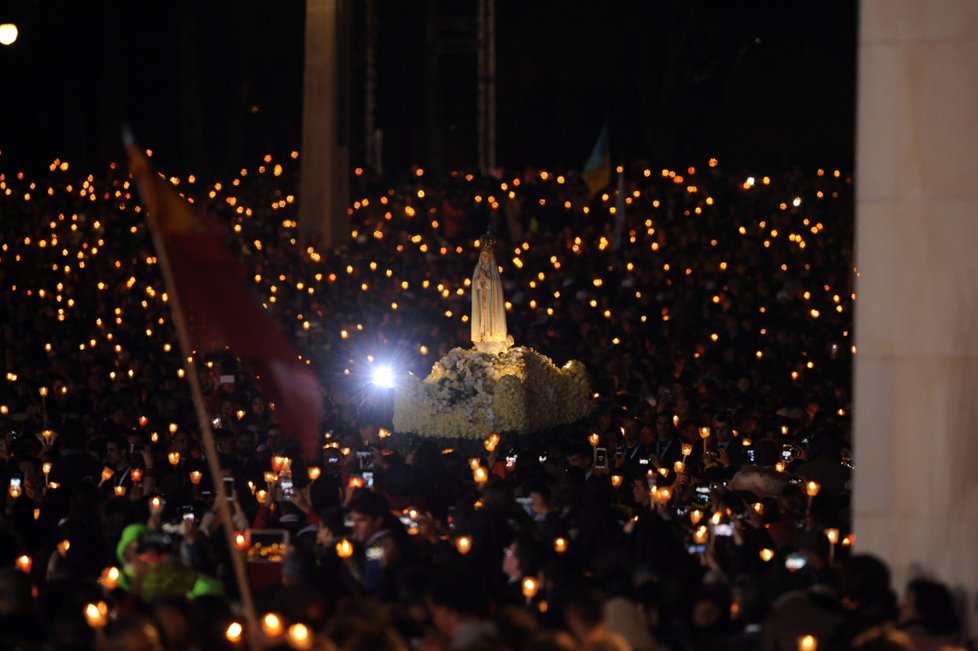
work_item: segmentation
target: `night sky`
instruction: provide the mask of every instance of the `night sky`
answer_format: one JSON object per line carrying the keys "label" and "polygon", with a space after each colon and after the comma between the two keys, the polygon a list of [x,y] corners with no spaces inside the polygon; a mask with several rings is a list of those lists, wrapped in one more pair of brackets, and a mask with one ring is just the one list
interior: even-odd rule
{"label": "night sky", "polygon": [[[616,159],[667,164],[699,163],[715,155],[725,164],[769,168],[835,166],[852,169],[857,2],[686,1],[497,0],[498,158],[500,165],[582,167],[605,120],[609,120]],[[0,106],[0,149],[4,168],[46,165],[57,156],[92,167],[120,157],[119,125],[126,121],[170,170],[218,173],[246,165],[260,155],[300,148],[304,3],[297,0],[174,2],[0,0],[0,22],[17,22],[21,36],[13,46],[0,48],[0,74],[5,88]],[[471,167],[475,161],[475,0],[377,0],[377,124],[384,130],[384,162],[388,171],[419,164],[431,167]],[[348,2],[342,126],[353,164],[363,163],[364,2]]]}

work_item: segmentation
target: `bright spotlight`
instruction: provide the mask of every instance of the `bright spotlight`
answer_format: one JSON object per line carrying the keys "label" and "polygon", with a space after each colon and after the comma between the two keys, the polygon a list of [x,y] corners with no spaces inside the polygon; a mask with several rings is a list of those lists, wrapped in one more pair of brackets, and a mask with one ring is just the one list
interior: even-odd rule
{"label": "bright spotlight", "polygon": [[371,383],[379,387],[389,389],[394,387],[394,373],[392,368],[388,366],[379,366],[373,370],[372,374]]}
{"label": "bright spotlight", "polygon": [[0,24],[0,44],[7,46],[11,45],[17,40],[18,34],[18,30],[17,26],[11,23]]}

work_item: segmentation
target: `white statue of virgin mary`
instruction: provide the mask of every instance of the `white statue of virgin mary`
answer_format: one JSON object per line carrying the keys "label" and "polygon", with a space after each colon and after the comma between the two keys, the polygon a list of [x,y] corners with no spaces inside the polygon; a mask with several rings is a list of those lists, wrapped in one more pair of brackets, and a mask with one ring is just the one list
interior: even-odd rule
{"label": "white statue of virgin mary", "polygon": [[487,233],[482,239],[479,260],[475,268],[472,280],[471,338],[475,346],[482,353],[499,353],[513,345],[513,339],[507,333],[503,288],[497,265],[493,253],[494,239]]}

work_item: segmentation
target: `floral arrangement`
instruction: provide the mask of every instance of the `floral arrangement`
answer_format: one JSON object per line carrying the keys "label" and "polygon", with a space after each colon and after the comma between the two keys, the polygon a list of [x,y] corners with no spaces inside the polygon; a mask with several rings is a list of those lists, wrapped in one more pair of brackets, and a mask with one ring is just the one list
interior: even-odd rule
{"label": "floral arrangement", "polygon": [[455,348],[435,364],[430,374],[423,381],[412,375],[406,376],[395,389],[393,423],[395,431],[416,433],[428,436],[460,438],[482,438],[493,432],[526,433],[580,420],[587,415],[589,407],[589,380],[583,364],[571,360],[560,369],[547,357],[528,347],[513,347],[498,353],[489,353],[471,349]]}

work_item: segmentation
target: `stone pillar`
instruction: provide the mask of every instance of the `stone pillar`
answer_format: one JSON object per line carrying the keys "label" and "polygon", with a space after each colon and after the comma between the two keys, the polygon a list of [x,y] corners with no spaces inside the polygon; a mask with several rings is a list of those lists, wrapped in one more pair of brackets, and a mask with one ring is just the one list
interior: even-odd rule
{"label": "stone pillar", "polygon": [[324,250],[332,249],[344,242],[347,236],[348,173],[347,150],[339,144],[338,129],[339,93],[338,70],[338,46],[337,29],[339,0],[306,0],[305,62],[299,204],[299,227],[301,235],[308,240],[315,242]]}
{"label": "stone pillar", "polygon": [[857,551],[877,554],[891,565],[896,592],[903,593],[907,580],[922,574],[948,583],[966,598],[965,617],[974,609],[978,587],[978,4],[972,0],[861,0],[860,28],[856,190],[856,262],[858,270],[856,311],[854,528]]}

